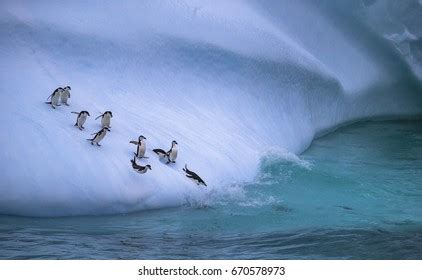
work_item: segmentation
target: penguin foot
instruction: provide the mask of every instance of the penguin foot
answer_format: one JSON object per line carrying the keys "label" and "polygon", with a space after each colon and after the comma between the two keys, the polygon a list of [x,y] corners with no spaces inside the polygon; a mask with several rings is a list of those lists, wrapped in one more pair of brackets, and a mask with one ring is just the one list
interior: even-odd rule
{"label": "penguin foot", "polygon": [[66,106],[71,106],[69,104],[65,103]]}
{"label": "penguin foot", "polygon": [[93,145],[93,142],[91,142],[91,145]]}
{"label": "penguin foot", "polygon": [[96,142],[97,146],[101,146],[98,142],[97,144]]}
{"label": "penguin foot", "polygon": [[174,161],[172,161],[172,163],[177,163]]}
{"label": "penguin foot", "polygon": [[80,131],[81,130],[82,132],[82,128],[78,127]]}

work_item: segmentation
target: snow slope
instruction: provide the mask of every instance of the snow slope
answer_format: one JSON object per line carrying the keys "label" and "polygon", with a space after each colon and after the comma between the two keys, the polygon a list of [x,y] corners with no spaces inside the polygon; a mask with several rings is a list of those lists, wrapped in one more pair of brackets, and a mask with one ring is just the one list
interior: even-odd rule
{"label": "snow slope", "polygon": [[[123,213],[145,209],[167,207],[206,200],[210,195],[227,191],[225,186],[253,180],[257,173],[261,157],[269,151],[279,150],[298,153],[307,148],[315,136],[327,130],[354,120],[384,116],[399,117],[421,114],[420,83],[395,47],[355,18],[334,7],[324,8],[310,1],[224,1],[102,1],[10,1],[0,2],[0,59],[1,63],[0,90],[0,214],[48,216]],[[147,137],[147,155],[153,170],[143,176],[133,172],[129,163],[135,147],[127,142],[136,139],[141,134]],[[101,148],[91,146],[86,139],[100,128],[100,122],[93,119],[106,110],[113,111],[112,130],[106,137]],[[43,103],[57,86],[72,86],[70,107],[62,106],[55,110]],[[178,141],[180,150],[177,162],[173,167],[161,164],[150,151],[154,148],[168,149],[173,138]],[[200,189],[184,177],[181,169],[186,163],[210,185],[207,190]],[[73,126],[76,117],[70,111],[88,110],[91,114],[82,132]]]}

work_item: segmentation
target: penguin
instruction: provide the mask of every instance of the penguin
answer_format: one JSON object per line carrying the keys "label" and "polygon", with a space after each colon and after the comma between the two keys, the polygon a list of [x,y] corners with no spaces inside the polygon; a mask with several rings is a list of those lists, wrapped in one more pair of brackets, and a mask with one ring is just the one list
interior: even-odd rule
{"label": "penguin", "polygon": [[174,163],[177,157],[178,151],[178,146],[177,148],[178,143],[177,142],[173,140],[171,149],[167,152],[168,156],[168,160],[167,164],[171,162]]}
{"label": "penguin", "polygon": [[147,158],[149,157],[145,157],[146,144],[144,140],[146,140],[146,139],[142,134],[140,137],[139,135],[138,141],[130,141],[131,144],[133,144],[137,145],[137,149],[136,153],[134,153],[136,157],[141,158]]}
{"label": "penguin", "polygon": [[198,186],[202,184],[202,185],[207,186],[206,184],[195,172],[191,171],[187,168],[187,164],[185,164],[185,168],[184,166],[183,171],[185,171],[186,174],[185,174],[188,178],[193,180]]}
{"label": "penguin", "polygon": [[90,115],[88,111],[83,111],[79,112],[70,112],[77,115],[78,113],[77,120],[74,126],[76,126],[81,130],[85,129],[84,128],[83,125],[85,122],[87,118],[87,116],[91,116]]}
{"label": "penguin", "polygon": [[161,158],[166,158],[167,156],[167,160],[166,164],[173,163],[175,163],[175,159],[176,161],[178,151],[177,146],[178,145],[176,141],[173,140],[171,149],[167,152],[161,149],[153,149],[153,153],[154,152]]}
{"label": "penguin", "polygon": [[92,135],[96,134],[95,135],[92,139],[88,139],[86,140],[91,141],[91,145],[93,145],[95,142],[97,145],[98,146],[102,146],[98,143],[105,137],[107,133],[107,131],[111,131],[106,127],[105,127],[96,133],[92,134]]}
{"label": "penguin", "polygon": [[136,162],[136,156],[134,156],[134,157],[131,161],[133,169],[137,172],[141,174],[142,174],[146,173],[148,169],[151,170],[152,170],[151,166],[149,164],[145,166],[138,165]]}
{"label": "penguin", "polygon": [[111,119],[113,116],[111,111],[107,111],[102,114],[103,115],[98,116],[95,120],[96,120],[101,117],[102,117],[101,122],[102,127],[105,128],[103,127],[111,128],[110,124],[111,120]]}
{"label": "penguin", "polygon": [[58,104],[61,93],[63,90],[64,89],[60,87],[55,90],[54,91],[47,99],[47,100],[50,99],[50,101],[48,102],[44,102],[47,104],[51,104],[52,108],[55,109],[55,106],[61,106]]}
{"label": "penguin", "polygon": [[65,86],[67,87],[64,87],[62,92],[61,93],[61,103],[67,105],[65,106],[69,106],[69,104],[67,102],[70,97],[70,93],[71,87],[69,86]]}

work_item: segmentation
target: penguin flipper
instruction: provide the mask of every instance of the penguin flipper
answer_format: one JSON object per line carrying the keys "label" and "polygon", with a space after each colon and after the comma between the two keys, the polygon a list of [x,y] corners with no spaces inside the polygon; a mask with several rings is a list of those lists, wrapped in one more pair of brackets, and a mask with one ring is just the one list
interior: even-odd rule
{"label": "penguin flipper", "polygon": [[138,142],[136,141],[130,141],[129,143],[133,144],[138,145]]}
{"label": "penguin flipper", "polygon": [[101,115],[95,118],[95,120],[96,120],[104,115]]}

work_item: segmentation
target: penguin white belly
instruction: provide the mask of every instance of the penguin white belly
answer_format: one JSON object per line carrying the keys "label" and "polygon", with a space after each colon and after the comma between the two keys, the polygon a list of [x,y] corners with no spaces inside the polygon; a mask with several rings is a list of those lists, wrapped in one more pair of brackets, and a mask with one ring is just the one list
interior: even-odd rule
{"label": "penguin white belly", "polygon": [[59,99],[60,97],[60,93],[55,93],[57,94],[53,94],[52,98],[51,96],[51,101],[52,105],[57,106],[58,106]]}
{"label": "penguin white belly", "polygon": [[161,153],[159,152],[158,154],[160,158],[164,158],[168,155],[165,153]]}
{"label": "penguin white belly", "polygon": [[199,185],[199,181],[191,177],[188,177],[188,179],[189,179],[194,183],[197,185]]}
{"label": "penguin white belly", "polygon": [[61,103],[67,104],[68,98],[69,95],[67,91],[63,91],[61,94]]}
{"label": "penguin white belly", "polygon": [[111,120],[110,116],[107,115],[103,117],[101,121],[102,127],[105,128],[103,127],[108,127],[109,129],[110,125],[110,120]]}
{"label": "penguin white belly", "polygon": [[82,115],[79,119],[78,117],[78,124],[77,122],[78,127],[79,127],[81,128],[84,124],[87,118],[87,117],[86,115]]}
{"label": "penguin white belly", "polygon": [[97,143],[99,143],[103,138],[104,140],[104,138],[106,134],[106,132],[105,132],[103,133],[102,133],[96,137],[93,141]]}
{"label": "penguin white belly", "polygon": [[177,148],[173,148],[169,155],[170,162],[171,161],[175,161],[175,160],[177,157],[177,152],[178,154]]}
{"label": "penguin white belly", "polygon": [[137,152],[138,157],[144,157],[146,148],[146,145],[142,143],[141,145],[138,145]]}

